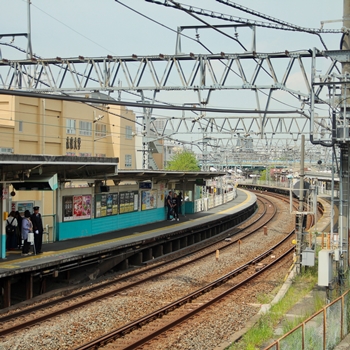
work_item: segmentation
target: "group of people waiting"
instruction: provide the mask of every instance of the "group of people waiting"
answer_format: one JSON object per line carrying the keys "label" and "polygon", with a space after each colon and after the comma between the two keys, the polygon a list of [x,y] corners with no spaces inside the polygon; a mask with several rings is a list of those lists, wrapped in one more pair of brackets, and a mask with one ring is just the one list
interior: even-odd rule
{"label": "group of people waiting", "polygon": [[23,218],[18,211],[11,211],[6,221],[6,249],[9,250],[22,249],[22,255],[26,256],[30,254],[30,246],[33,245],[34,250],[34,254],[42,254],[42,246],[43,226],[41,214],[39,212],[40,207],[36,206],[33,209],[34,212],[31,214],[29,210],[25,210]]}
{"label": "group of people waiting", "polygon": [[180,191],[179,194],[178,194],[172,191],[169,191],[166,201],[167,209],[167,220],[170,221],[179,221],[179,214],[183,213],[182,212],[181,210],[182,202],[182,194]]}

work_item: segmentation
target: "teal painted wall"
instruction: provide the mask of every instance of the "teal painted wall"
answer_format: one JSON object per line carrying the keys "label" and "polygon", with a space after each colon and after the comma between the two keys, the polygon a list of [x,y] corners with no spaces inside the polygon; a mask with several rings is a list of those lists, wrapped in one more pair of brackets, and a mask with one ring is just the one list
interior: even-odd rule
{"label": "teal painted wall", "polygon": [[165,220],[166,218],[165,208],[160,208],[143,211],[128,213],[105,217],[85,220],[63,222],[57,223],[57,241],[61,241],[69,239],[85,237],[127,228]]}
{"label": "teal painted wall", "polygon": [[193,214],[194,212],[194,202],[186,201],[184,203],[183,201],[182,207],[185,207],[185,213],[189,214]]}

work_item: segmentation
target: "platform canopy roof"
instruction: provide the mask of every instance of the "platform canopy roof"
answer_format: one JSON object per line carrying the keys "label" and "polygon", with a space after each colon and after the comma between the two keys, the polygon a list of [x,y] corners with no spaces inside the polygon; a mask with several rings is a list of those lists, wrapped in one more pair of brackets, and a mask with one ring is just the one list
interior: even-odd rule
{"label": "platform canopy roof", "polygon": [[37,155],[22,155],[0,154],[0,174],[2,183],[11,183],[31,181],[45,179],[56,174],[58,182],[75,181],[81,180],[90,182],[110,180],[119,181],[149,181],[156,182],[164,180],[167,181],[175,181],[179,180],[190,181],[194,181],[197,179],[207,179],[219,176],[224,176],[227,172],[214,172],[190,171],[186,172],[180,171],[154,170],[118,170],[119,158],[91,157],[61,156]]}

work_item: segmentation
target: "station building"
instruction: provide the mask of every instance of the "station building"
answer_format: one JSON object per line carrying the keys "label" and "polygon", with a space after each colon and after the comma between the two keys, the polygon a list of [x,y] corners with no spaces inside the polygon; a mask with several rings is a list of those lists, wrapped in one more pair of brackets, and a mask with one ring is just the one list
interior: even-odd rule
{"label": "station building", "polygon": [[[0,132],[1,210],[3,214],[1,249],[1,258],[6,257],[5,240],[5,224],[8,213],[13,210],[22,213],[27,209],[32,212],[34,206],[39,206],[45,228],[44,241],[50,242],[88,236],[113,231],[127,227],[136,226],[165,219],[164,199],[170,189],[187,194],[188,200],[183,207],[186,212],[198,211],[194,201],[200,197],[199,188],[203,186],[203,181],[212,179],[213,173],[207,172],[172,172],[160,170],[137,170],[137,152],[135,122],[136,118],[133,112],[121,106],[87,104],[38,98],[32,98],[0,95]],[[163,168],[163,160],[159,154],[155,159],[159,168]],[[217,196],[219,203],[228,199],[223,197]],[[215,176],[225,175],[216,172]]]}

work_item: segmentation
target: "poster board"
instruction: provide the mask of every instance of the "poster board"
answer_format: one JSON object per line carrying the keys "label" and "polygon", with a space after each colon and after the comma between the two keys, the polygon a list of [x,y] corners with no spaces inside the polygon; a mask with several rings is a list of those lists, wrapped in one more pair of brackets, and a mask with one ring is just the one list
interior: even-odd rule
{"label": "poster board", "polygon": [[119,206],[119,213],[121,214],[130,212],[137,211],[139,206],[138,203],[138,192],[136,191],[131,191],[127,192],[123,192],[119,193],[119,199],[120,197]]}
{"label": "poster board", "polygon": [[141,194],[141,209],[144,210],[154,209],[157,208],[157,191],[155,190],[150,190],[148,191],[142,191]]}
{"label": "poster board", "polygon": [[118,214],[118,193],[106,193],[104,194],[97,194],[95,197],[95,217],[103,217],[107,216],[116,215]]}
{"label": "poster board", "polygon": [[62,201],[63,207],[63,221],[69,221],[87,219],[91,219],[91,213],[92,195],[75,195],[73,196],[64,196]]}

